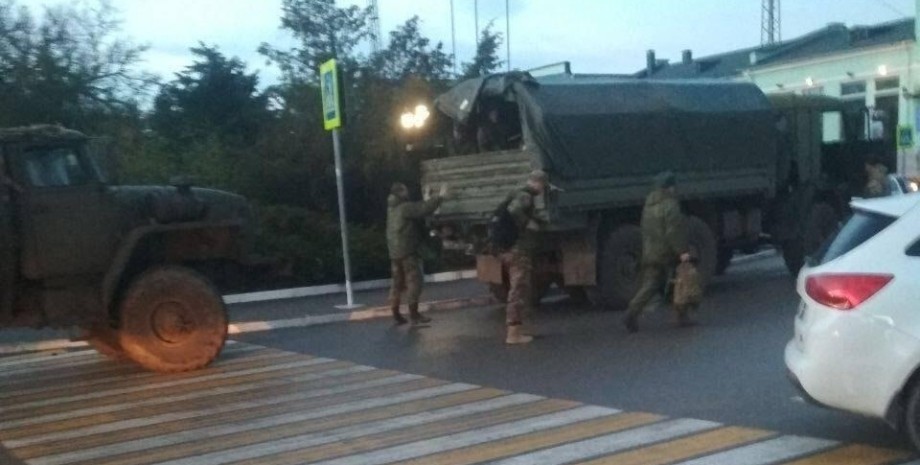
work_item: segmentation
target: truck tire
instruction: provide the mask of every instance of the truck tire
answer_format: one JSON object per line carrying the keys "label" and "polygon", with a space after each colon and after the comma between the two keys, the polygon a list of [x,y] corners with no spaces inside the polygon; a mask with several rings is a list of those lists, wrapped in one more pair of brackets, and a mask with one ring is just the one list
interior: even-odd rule
{"label": "truck tire", "polygon": [[597,280],[598,286],[594,289],[588,289],[588,296],[596,306],[619,310],[624,309],[637,291],[642,250],[642,242],[641,231],[638,226],[630,224],[622,224],[612,231],[603,243],[599,259]]}
{"label": "truck tire", "polygon": [[717,256],[717,263],[715,273],[717,276],[721,276],[725,274],[727,270],[731,263],[731,259],[733,258],[734,251],[731,249],[722,247],[718,249]]}
{"label": "truck tire", "polygon": [[815,253],[837,229],[839,225],[839,219],[835,210],[829,204],[821,202],[813,205],[810,212],[805,229],[803,238],[787,241],[782,246],[783,257],[787,268],[793,276],[797,275],[803,266],[807,257]]}
{"label": "truck tire", "polygon": [[127,359],[119,342],[117,330],[108,326],[97,326],[86,330],[86,340],[88,344],[100,354],[115,361],[126,361]]}
{"label": "truck tire", "polygon": [[505,283],[501,284],[489,283],[489,289],[490,293],[495,300],[499,303],[507,303],[507,301],[509,290],[508,286]]}
{"label": "truck tire", "polygon": [[159,372],[184,372],[204,367],[215,359],[223,347],[227,336],[228,323],[226,311],[222,298],[209,281],[201,275],[189,269],[172,266],[162,266],[147,271],[134,280],[127,290],[121,303],[120,310],[121,329],[118,333],[119,343],[128,357],[146,369]]}
{"label": "truck tire", "polygon": [[718,255],[717,242],[711,228],[702,220],[694,215],[687,218],[687,241],[692,253],[698,259],[697,268],[701,276],[704,287],[716,272],[718,261]]}
{"label": "truck tire", "polygon": [[836,232],[839,225],[839,221],[835,208],[824,202],[813,205],[811,210],[808,223],[805,232],[804,250],[806,258],[818,251],[827,239]]}

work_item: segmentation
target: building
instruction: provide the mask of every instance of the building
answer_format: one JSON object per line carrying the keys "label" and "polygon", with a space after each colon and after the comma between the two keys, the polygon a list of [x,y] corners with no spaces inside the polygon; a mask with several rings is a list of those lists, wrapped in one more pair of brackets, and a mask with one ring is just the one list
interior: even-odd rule
{"label": "building", "polygon": [[[861,137],[883,138],[890,143],[890,150],[897,154],[899,172],[913,174],[920,172],[920,157],[914,135],[920,124],[918,100],[920,96],[920,50],[917,43],[917,25],[914,19],[905,19],[882,24],[850,27],[835,23],[801,37],[764,47],[753,47],[695,59],[690,51],[684,51],[681,61],[673,63],[656,58],[654,50],[648,52],[646,67],[635,74],[640,78],[675,79],[713,78],[748,80],[756,84],[766,93],[822,94],[852,101],[854,110],[846,116],[860,121],[846,121],[846,127],[864,127]],[[827,115],[825,122],[825,140],[832,141],[840,138],[844,124],[839,115]]]}

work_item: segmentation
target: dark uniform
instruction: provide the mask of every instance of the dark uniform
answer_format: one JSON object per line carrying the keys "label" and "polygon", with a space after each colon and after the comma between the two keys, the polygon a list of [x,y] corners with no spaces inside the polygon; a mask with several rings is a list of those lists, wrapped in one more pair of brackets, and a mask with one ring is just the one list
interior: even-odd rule
{"label": "dark uniform", "polygon": [[630,303],[623,323],[632,333],[638,329],[638,317],[651,300],[662,293],[666,285],[670,273],[680,256],[688,251],[686,225],[677,199],[672,189],[674,185],[673,175],[663,174],[656,178],[657,189],[648,196],[642,212],[641,229],[643,242],[639,289]]}
{"label": "dark uniform", "polygon": [[387,227],[387,240],[391,265],[392,281],[390,295],[390,304],[394,319],[400,324],[407,322],[399,313],[401,292],[405,292],[411,318],[413,323],[426,322],[429,320],[419,314],[418,307],[422,284],[422,279],[418,249],[420,242],[418,220],[433,213],[440,206],[441,198],[437,196],[422,202],[413,202],[408,200],[408,191],[404,185],[398,184],[393,187],[388,198]]}

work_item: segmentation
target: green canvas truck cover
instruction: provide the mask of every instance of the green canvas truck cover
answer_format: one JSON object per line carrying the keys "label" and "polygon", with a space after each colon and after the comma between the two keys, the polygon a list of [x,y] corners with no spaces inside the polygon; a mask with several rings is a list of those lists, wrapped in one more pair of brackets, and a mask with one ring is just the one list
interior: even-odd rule
{"label": "green canvas truck cover", "polygon": [[706,174],[727,173],[737,170],[774,171],[776,159],[775,115],[765,95],[754,84],[723,81],[663,81],[620,78],[538,81],[526,73],[518,72],[466,80],[437,98],[436,107],[450,118],[464,124],[477,124],[479,106],[484,99],[499,99],[516,103],[520,114],[525,148],[537,155],[539,165],[563,183],[621,177],[647,177],[664,170],[686,173]]}

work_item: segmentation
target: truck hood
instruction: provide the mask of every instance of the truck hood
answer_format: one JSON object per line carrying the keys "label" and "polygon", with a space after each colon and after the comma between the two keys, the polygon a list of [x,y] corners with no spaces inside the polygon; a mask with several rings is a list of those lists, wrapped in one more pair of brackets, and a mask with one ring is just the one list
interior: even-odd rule
{"label": "truck hood", "polygon": [[252,223],[252,212],[249,204],[243,196],[220,190],[194,187],[190,189],[191,196],[181,194],[178,188],[173,186],[112,186],[108,188],[122,213],[120,217],[134,224],[125,226],[131,227],[141,223],[148,223],[152,220],[165,221],[161,218],[157,218],[158,212],[163,208],[158,208],[158,204],[168,203],[178,209],[192,209],[195,205],[204,205],[200,215],[186,215],[186,219],[168,221],[175,222],[198,220],[217,221],[240,220],[246,223]]}

